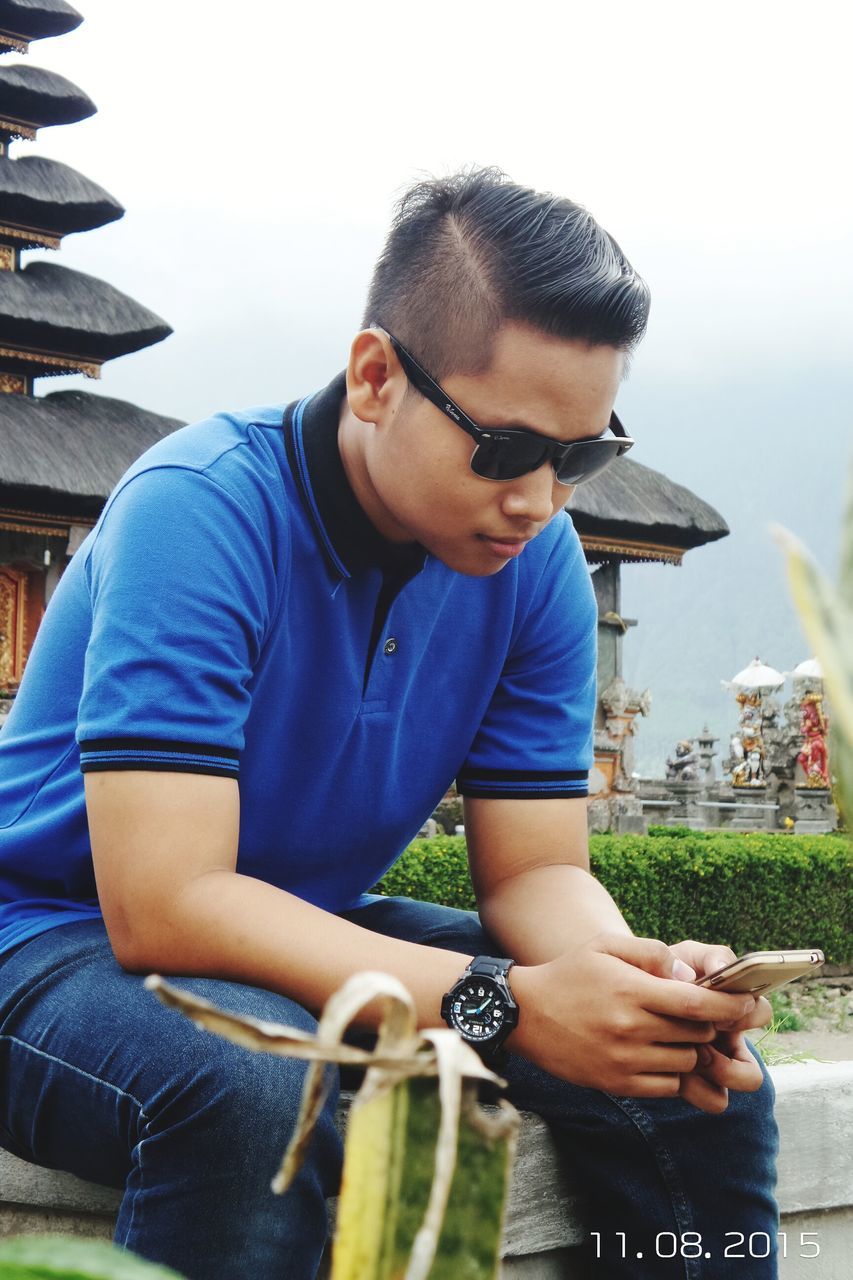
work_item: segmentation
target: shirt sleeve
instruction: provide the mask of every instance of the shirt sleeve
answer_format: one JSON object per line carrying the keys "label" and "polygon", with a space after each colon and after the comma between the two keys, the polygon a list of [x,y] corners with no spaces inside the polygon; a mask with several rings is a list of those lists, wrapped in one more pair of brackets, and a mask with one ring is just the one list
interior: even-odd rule
{"label": "shirt sleeve", "polygon": [[456,780],[460,795],[494,798],[582,797],[588,795],[588,775],[593,762],[593,734],[596,699],[597,634],[597,604],[583,550],[569,519],[565,520],[538,581],[533,586],[526,611],[517,628],[502,674],[467,758]]}
{"label": "shirt sleeve", "polygon": [[243,496],[235,496],[204,471],[178,466],[162,466],[138,473],[115,494],[102,517],[85,567],[93,615],[76,730],[83,770],[162,770],[237,776],[251,698],[249,687],[273,614],[276,584],[267,523]]}

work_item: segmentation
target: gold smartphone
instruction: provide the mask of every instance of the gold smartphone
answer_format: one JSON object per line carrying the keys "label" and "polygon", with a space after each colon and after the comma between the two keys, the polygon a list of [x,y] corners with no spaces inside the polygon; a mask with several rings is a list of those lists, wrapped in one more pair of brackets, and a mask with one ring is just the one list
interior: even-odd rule
{"label": "gold smartphone", "polygon": [[728,992],[745,993],[757,995],[764,994],[806,974],[817,971],[825,962],[824,952],[816,948],[800,950],[769,951],[748,953],[713,973],[696,979],[696,985]]}

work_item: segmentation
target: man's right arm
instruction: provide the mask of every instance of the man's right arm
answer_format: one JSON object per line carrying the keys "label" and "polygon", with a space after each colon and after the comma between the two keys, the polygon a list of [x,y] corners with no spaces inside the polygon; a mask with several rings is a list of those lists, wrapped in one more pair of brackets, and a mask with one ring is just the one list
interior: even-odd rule
{"label": "man's right arm", "polygon": [[[236,779],[194,773],[118,770],[85,773],[86,800],[98,895],[113,950],[119,965],[132,972],[206,976],[239,981],[286,995],[316,1013],[352,973],[372,969],[393,974],[403,982],[415,1000],[420,1027],[441,1025],[440,1001],[472,957],[385,937],[344,920],[265,882],[236,872],[239,823],[239,793]],[[381,1009],[369,1007],[361,1021],[364,1028],[376,1026]]]}
{"label": "man's right arm", "polygon": [[[440,1025],[440,998],[455,983],[472,956],[378,935],[260,880],[236,872],[240,801],[237,779],[186,772],[92,771],[84,776],[97,887],[106,925],[117,961],[129,971],[228,978],[284,994],[316,1013],[351,974],[373,968],[396,976],[413,995],[420,1027]],[[578,973],[577,958],[517,967],[514,982],[524,1004],[528,1031],[522,1052],[543,1068],[590,1087],[606,1088],[626,1095],[676,1094],[680,1075],[695,1065],[695,1049],[662,1042],[661,1025],[680,1029],[679,1039],[693,1039],[677,997],[684,984],[638,974],[633,963],[621,964],[610,956],[591,957],[601,962],[596,972]],[[589,984],[596,989],[595,1002],[605,1015],[624,1020],[635,1002],[645,1004],[643,1027],[633,1027],[619,1052],[603,1053],[600,1027],[584,1041],[582,1012],[590,1001]],[[650,1016],[647,1000],[629,999],[619,985],[629,975],[654,986],[653,1004],[659,1008]],[[375,1027],[379,1019],[380,1005],[369,1007],[360,1021],[363,1028]],[[711,1029],[696,1023],[696,1039],[706,1039]],[[652,1088],[647,1073],[649,1067],[659,1074]]]}

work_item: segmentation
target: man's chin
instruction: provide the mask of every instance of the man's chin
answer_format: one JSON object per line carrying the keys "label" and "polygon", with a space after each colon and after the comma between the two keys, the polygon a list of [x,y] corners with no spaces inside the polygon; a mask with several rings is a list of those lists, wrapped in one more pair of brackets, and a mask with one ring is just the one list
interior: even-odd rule
{"label": "man's chin", "polygon": [[505,559],[495,557],[488,560],[475,554],[461,555],[452,551],[446,551],[436,548],[431,553],[447,567],[454,571],[463,575],[477,578],[492,576],[501,571],[510,562],[511,556]]}
{"label": "man's chin", "polygon": [[492,568],[477,568],[470,566],[466,568],[459,568],[456,571],[465,576],[469,576],[477,578],[482,577],[494,576],[504,568],[506,564],[499,564]]}

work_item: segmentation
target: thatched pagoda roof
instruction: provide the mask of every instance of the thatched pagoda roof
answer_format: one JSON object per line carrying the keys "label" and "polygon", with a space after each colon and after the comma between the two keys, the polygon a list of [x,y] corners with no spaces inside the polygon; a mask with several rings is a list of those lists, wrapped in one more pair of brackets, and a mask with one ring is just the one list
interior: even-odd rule
{"label": "thatched pagoda roof", "polygon": [[685,551],[726,536],[730,530],[722,515],[690,490],[676,483],[663,474],[626,457],[618,459],[600,475],[578,486],[567,508],[580,535],[589,560],[657,560],[679,563]]}
{"label": "thatched pagoda roof", "polygon": [[121,400],[71,390],[55,392],[45,397],[0,394],[0,507],[72,513],[78,517],[95,519],[110,492],[131,463],[158,440],[183,425],[179,420],[155,414]]}
{"label": "thatched pagoda roof", "polygon": [[173,331],[161,318],[106,282],[78,271],[36,260],[20,271],[0,271],[0,348],[71,356],[97,363],[141,349],[166,337]]}
{"label": "thatched pagoda roof", "polygon": [[33,131],[41,127],[73,123],[91,116],[97,111],[95,105],[83,91],[62,76],[35,66],[15,64],[0,67],[0,132],[21,136],[33,136]]}
{"label": "thatched pagoda roof", "polygon": [[0,0],[0,31],[9,32],[26,40],[30,40],[61,35],[76,29],[84,19],[66,0]]}
{"label": "thatched pagoda roof", "polygon": [[[181,421],[155,414],[121,400],[77,391],[58,391],[44,397],[0,394],[0,507],[70,514],[94,520],[123,472],[153,443],[183,425]],[[686,550],[726,536],[729,527],[718,513],[689,490],[656,471],[628,459],[618,459],[602,476],[578,486],[569,508],[590,560],[653,560],[678,563]]]}
{"label": "thatched pagoda roof", "polygon": [[0,156],[0,235],[4,226],[30,231],[55,237],[96,228],[121,217],[125,210],[108,192],[72,168],[59,162],[37,156],[27,156],[17,159]]}

